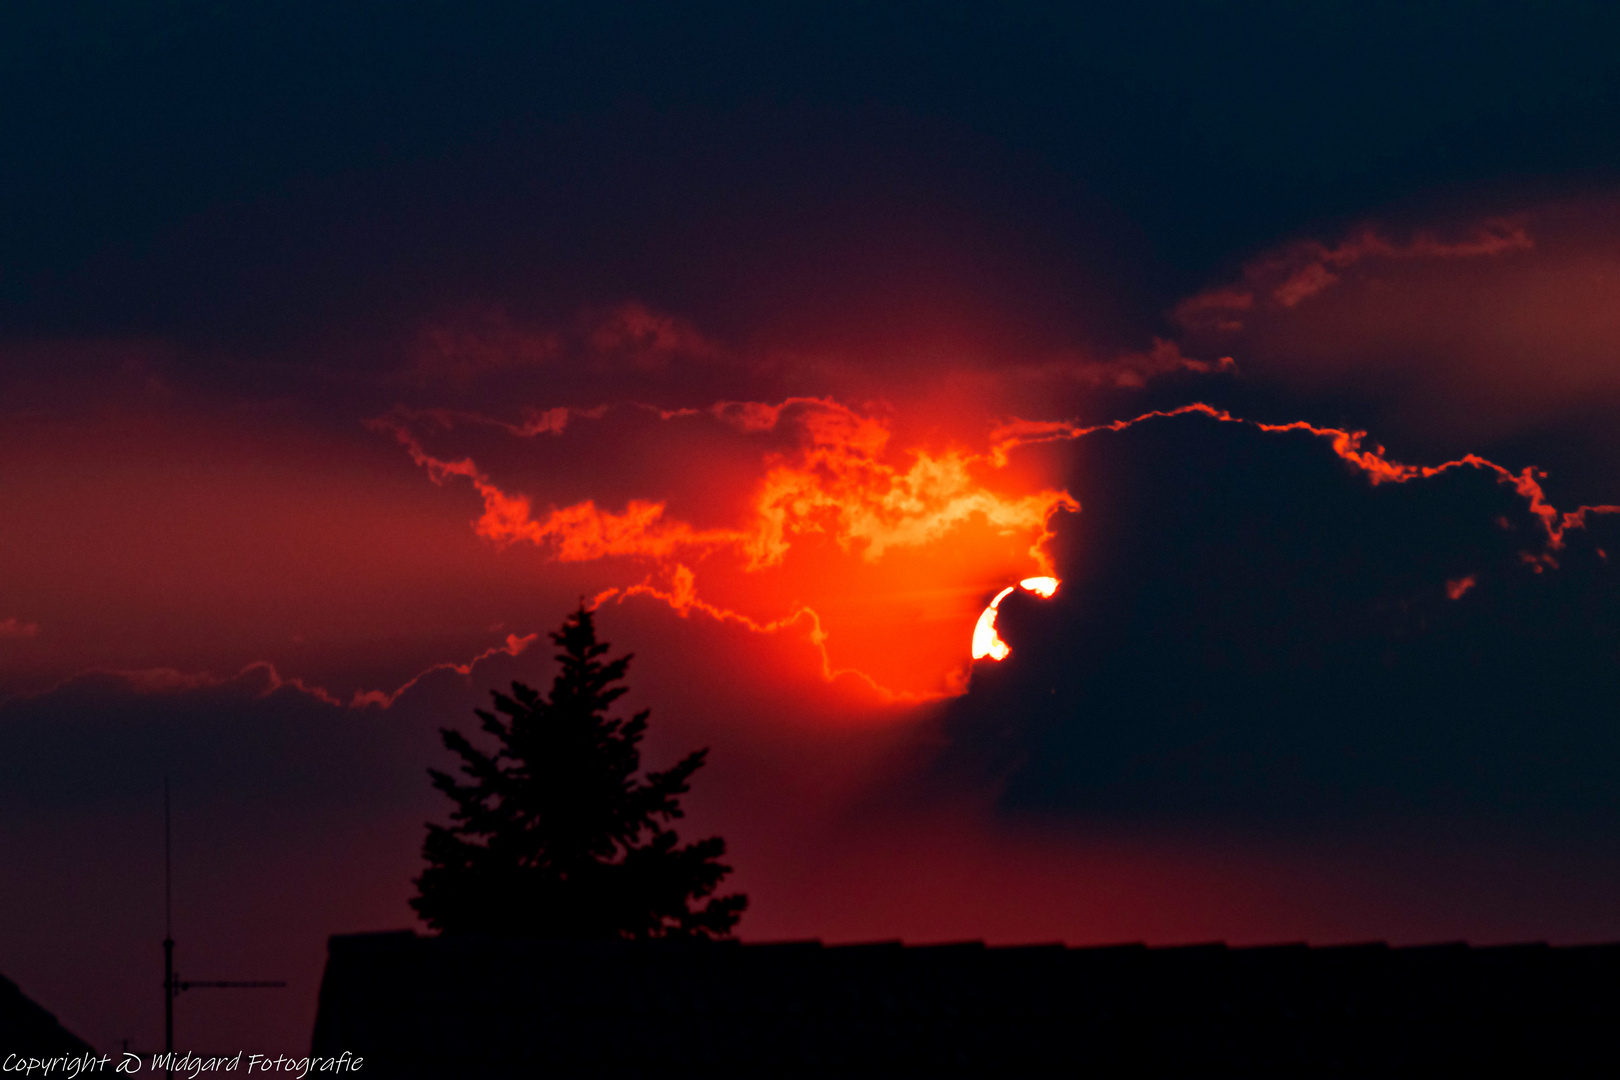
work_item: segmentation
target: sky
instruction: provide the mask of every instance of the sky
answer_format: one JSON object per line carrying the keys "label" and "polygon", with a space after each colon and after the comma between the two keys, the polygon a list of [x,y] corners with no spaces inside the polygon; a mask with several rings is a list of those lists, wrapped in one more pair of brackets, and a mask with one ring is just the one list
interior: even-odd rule
{"label": "sky", "polygon": [[[425,823],[447,812],[425,770],[452,764],[438,739],[513,680],[550,685],[553,630],[583,602],[616,652],[633,652],[626,708],[652,708],[649,767],[708,745],[682,835],[726,837],[746,940],[1587,942],[1620,937],[1620,213],[1618,16],[1599,4],[1140,4],[486,5],[167,2],[14,4],[0,21],[0,866],[0,970],[101,1050],[160,1045],[164,778],[172,785],[176,967],[192,979],[286,979],[287,990],[187,992],[177,1004],[177,1040],[202,1051],[305,1048],[328,934],[406,927]],[[998,658],[972,658],[975,627],[993,614]]]}

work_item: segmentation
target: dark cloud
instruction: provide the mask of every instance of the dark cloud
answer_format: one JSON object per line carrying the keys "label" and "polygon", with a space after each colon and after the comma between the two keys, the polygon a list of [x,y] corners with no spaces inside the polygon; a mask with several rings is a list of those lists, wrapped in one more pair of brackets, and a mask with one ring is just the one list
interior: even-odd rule
{"label": "dark cloud", "polygon": [[1314,224],[1426,191],[1529,175],[1593,175],[1615,166],[1610,12],[1504,5],[1461,18],[1447,5],[1370,4],[1295,11],[1150,4],[1119,8],[792,5],[748,13],[642,4],[461,6],[420,0],[401,4],[235,6],[184,2],[136,12],[81,2],[18,9],[5,17],[0,100],[15,162],[2,183],[0,322],[13,333],[144,333],[263,350],[340,326],[393,325],[428,306],[501,301],[559,312],[636,297],[732,332],[773,322],[806,335],[887,327],[901,340],[942,324],[1135,347],[1160,311],[1243,253]]}
{"label": "dark cloud", "polygon": [[1000,785],[999,805],[1106,819],[1232,819],[1294,824],[1367,815],[1480,814],[1607,826],[1620,808],[1612,783],[1620,758],[1620,518],[1594,517],[1555,552],[1522,498],[1487,471],[1465,469],[1400,484],[1373,484],[1311,435],[1257,431],[1191,415],[1088,436],[1078,443],[1070,487],[1085,509],[1061,522],[1057,571],[1065,582],[1055,600],[1010,596],[997,623],[1013,654],[1001,664],[979,664],[969,694],[948,706],[941,776]]}
{"label": "dark cloud", "polygon": [[1193,353],[1231,351],[1251,387],[1270,386],[1311,416],[1353,415],[1405,454],[1453,456],[1472,451],[1545,467],[1568,498],[1602,499],[1620,483],[1620,330],[1614,298],[1620,294],[1620,211],[1606,195],[1539,204],[1509,203],[1511,214],[1470,218],[1454,207],[1415,221],[1361,223],[1329,241],[1302,237],[1252,258],[1233,281],[1222,282],[1181,302],[1174,311]]}

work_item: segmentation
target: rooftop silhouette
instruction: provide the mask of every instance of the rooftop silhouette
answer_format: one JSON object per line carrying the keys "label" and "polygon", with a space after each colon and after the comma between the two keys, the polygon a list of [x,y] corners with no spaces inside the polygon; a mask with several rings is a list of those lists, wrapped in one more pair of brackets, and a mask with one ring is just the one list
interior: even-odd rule
{"label": "rooftop silhouette", "polygon": [[0,1063],[10,1054],[44,1058],[93,1052],[89,1044],[63,1027],[56,1016],[26,996],[16,984],[0,975]]}
{"label": "rooftop silhouette", "polygon": [[1620,1028],[1620,945],[1471,947],[1464,944],[1393,948],[1381,943],[1333,947],[1273,946],[1100,947],[870,944],[826,946],[816,941],[769,944],[706,941],[584,942],[423,937],[406,931],[332,937],[314,1036],[315,1054],[352,1050],[383,1076],[652,1075],[1019,1075],[1057,1068],[1110,1076],[1160,1076],[1237,1069],[1248,1075],[1458,1075],[1506,1067],[1527,1075],[1571,1075],[1612,1060],[1612,1033]]}

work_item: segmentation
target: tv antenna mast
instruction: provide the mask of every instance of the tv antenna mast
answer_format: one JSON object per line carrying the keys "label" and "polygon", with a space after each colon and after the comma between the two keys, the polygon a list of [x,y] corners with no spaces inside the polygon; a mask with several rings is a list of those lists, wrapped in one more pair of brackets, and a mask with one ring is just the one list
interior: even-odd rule
{"label": "tv antenna mast", "polygon": [[169,779],[164,777],[165,923],[164,960],[165,1053],[172,1055],[174,1048],[174,1003],[180,992],[195,988],[286,988],[287,982],[278,980],[182,980],[174,969],[173,959],[175,943],[172,932],[171,818]]}

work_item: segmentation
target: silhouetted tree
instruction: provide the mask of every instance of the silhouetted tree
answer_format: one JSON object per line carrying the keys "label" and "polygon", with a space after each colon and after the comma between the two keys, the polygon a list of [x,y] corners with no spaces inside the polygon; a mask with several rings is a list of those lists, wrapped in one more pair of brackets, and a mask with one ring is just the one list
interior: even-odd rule
{"label": "silhouetted tree", "polygon": [[670,769],[637,778],[648,710],[625,720],[607,716],[608,708],[628,690],[622,683],[631,655],[604,662],[609,645],[597,641],[592,612],[581,606],[552,636],[561,667],[547,697],[515,681],[510,696],[493,691],[495,713],[475,709],[484,731],[495,737],[499,748],[487,755],[456,730],[441,729],[445,746],[459,755],[467,782],[430,768],[433,785],[455,802],[449,827],[429,823],[423,850],[428,866],[415,882],[420,893],[410,902],[422,918],[440,932],[595,939],[727,935],[748,903],[744,895],[710,896],[732,868],[721,863],[725,844],[718,836],[682,846],[668,823],[684,815],[678,801],[692,776],[704,763],[708,749],[694,751]]}

